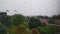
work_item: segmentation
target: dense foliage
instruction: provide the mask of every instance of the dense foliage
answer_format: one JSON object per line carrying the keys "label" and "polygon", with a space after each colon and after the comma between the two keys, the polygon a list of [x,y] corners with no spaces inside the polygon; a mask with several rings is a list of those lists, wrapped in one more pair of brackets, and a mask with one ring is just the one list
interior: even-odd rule
{"label": "dense foliage", "polygon": [[[55,28],[55,27],[48,26],[43,24],[45,26],[42,26],[40,20],[36,18],[32,17],[27,17],[20,14],[10,15],[12,16],[6,14],[8,13],[5,12],[1,12],[0,15],[0,34],[5,34],[6,33],[7,34],[54,34]],[[50,20],[51,23],[54,21]],[[46,15],[45,18],[48,18]],[[41,16],[37,17],[40,18],[40,17]],[[43,17],[42,15],[41,18]],[[5,33],[1,33],[4,32],[5,32]],[[9,33],[7,33],[7,32],[8,32]]]}
{"label": "dense foliage", "polygon": [[28,24],[30,29],[35,28],[41,25],[41,23],[38,19],[32,18],[31,19],[30,17],[29,22]]}

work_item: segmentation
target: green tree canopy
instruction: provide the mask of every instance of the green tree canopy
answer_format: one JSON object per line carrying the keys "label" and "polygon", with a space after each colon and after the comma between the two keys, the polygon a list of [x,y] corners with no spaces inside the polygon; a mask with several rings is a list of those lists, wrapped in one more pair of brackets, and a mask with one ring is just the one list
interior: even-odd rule
{"label": "green tree canopy", "polygon": [[8,26],[9,25],[9,21],[7,15],[7,13],[5,12],[0,12],[0,23],[6,26]]}
{"label": "green tree canopy", "polygon": [[34,28],[41,25],[41,24],[40,20],[34,18],[30,18],[29,23],[28,24],[30,28]]}
{"label": "green tree canopy", "polygon": [[14,14],[16,15],[12,15],[10,20],[13,25],[17,25],[25,22],[25,17],[24,16],[19,14]]}

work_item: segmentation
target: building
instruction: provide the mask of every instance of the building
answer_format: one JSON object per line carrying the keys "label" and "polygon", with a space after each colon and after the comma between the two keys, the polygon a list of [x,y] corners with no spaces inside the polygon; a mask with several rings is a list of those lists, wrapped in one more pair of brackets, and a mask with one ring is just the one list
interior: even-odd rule
{"label": "building", "polygon": [[47,18],[39,18],[39,19],[41,22],[42,23],[48,24],[49,19]]}
{"label": "building", "polygon": [[60,19],[54,19],[54,21],[56,25],[60,25]]}

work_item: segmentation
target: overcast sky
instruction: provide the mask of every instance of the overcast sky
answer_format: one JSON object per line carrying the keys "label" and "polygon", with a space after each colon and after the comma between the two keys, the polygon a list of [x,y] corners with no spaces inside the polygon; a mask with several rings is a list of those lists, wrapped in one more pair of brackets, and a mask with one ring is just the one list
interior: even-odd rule
{"label": "overcast sky", "polygon": [[[22,14],[26,16],[39,15],[45,15],[50,16],[55,15],[60,13],[60,3],[59,5],[60,1],[60,0],[0,0],[0,11],[4,11],[9,10],[8,15],[11,15],[17,13]],[[14,10],[17,10],[17,12],[14,12]]]}

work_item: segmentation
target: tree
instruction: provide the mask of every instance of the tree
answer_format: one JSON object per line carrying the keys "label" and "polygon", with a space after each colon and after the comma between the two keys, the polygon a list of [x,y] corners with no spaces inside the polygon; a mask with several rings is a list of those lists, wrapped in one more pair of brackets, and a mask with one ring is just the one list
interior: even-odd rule
{"label": "tree", "polygon": [[55,19],[56,17],[56,15],[53,15],[52,18]]}
{"label": "tree", "polygon": [[37,29],[33,28],[32,30],[32,34],[40,34],[40,33]]}
{"label": "tree", "polygon": [[19,34],[24,34],[26,30],[26,29],[23,25],[19,25],[16,30],[16,33]]}
{"label": "tree", "polygon": [[7,30],[6,30],[2,28],[0,30],[0,34],[7,34]]}
{"label": "tree", "polygon": [[10,17],[12,18],[10,19],[13,26],[14,25],[18,25],[25,22],[25,17],[24,16],[19,14],[16,14]]}
{"label": "tree", "polygon": [[39,18],[43,18],[45,17],[41,15],[39,16],[37,17]]}
{"label": "tree", "polygon": [[57,14],[56,19],[60,19],[60,15],[58,15]]}
{"label": "tree", "polygon": [[[10,23],[9,20],[7,16],[8,16],[6,12],[0,12],[0,24],[1,26],[4,27],[1,29],[1,32],[6,32],[1,34],[5,34],[6,33],[7,34],[8,28],[9,27],[9,23]],[[4,28],[4,29],[3,28]]]}
{"label": "tree", "polygon": [[43,17],[46,18],[48,18],[48,16]]}
{"label": "tree", "polygon": [[55,15],[51,17],[54,19],[60,19],[60,15]]}
{"label": "tree", "polygon": [[10,25],[9,24],[9,21],[7,15],[7,13],[5,12],[1,12],[0,15],[0,23],[6,26]]}
{"label": "tree", "polygon": [[40,26],[41,24],[40,20],[34,18],[30,18],[29,23],[28,24],[30,29]]}
{"label": "tree", "polygon": [[47,23],[54,24],[54,19],[49,19],[49,22]]}
{"label": "tree", "polygon": [[7,34],[7,30],[5,26],[1,24],[0,25],[0,34]]}

